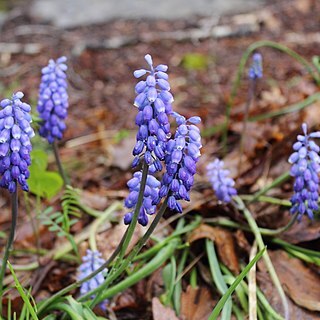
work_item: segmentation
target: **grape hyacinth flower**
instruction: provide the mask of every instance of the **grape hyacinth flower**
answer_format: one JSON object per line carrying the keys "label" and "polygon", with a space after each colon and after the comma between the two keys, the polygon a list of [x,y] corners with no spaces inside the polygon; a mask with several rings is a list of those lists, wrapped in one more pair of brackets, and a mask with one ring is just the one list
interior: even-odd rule
{"label": "grape hyacinth flower", "polygon": [[2,176],[0,182],[0,186],[9,190],[10,194],[16,192],[17,183],[19,183],[23,191],[28,191],[29,189],[27,182],[30,174],[28,167],[31,163],[30,152],[32,150],[32,146],[30,140],[34,135],[34,132],[30,124],[32,120],[30,114],[31,106],[20,100],[24,96],[22,92],[18,92],[13,95],[11,99],[5,99],[0,102],[2,109],[0,112],[0,172]]}
{"label": "grape hyacinth flower", "polygon": [[291,199],[292,207],[289,211],[293,214],[298,214],[298,220],[306,213],[310,219],[312,219],[314,211],[318,210],[319,188],[319,179],[318,174],[320,170],[320,159],[319,154],[320,148],[311,138],[320,138],[320,131],[307,134],[307,123],[302,124],[303,135],[298,135],[297,141],[293,146],[294,151],[291,155],[288,160],[292,165],[290,172],[291,176],[295,177],[294,190],[294,194]]}
{"label": "grape hyacinth flower", "polygon": [[[154,214],[156,210],[156,206],[159,201],[159,193],[160,183],[154,176],[147,174],[146,186],[144,192],[144,196],[141,208],[138,217],[138,223],[145,227],[148,223],[148,219],[147,214],[150,215]],[[128,225],[131,223],[134,212],[134,209],[137,205],[142,175],[142,171],[134,172],[133,178],[129,180],[127,184],[130,192],[128,196],[125,200],[125,206],[128,208],[133,210],[125,215],[124,219],[124,223]]]}
{"label": "grape hyacinth flower", "polygon": [[167,141],[170,137],[170,126],[168,118],[172,111],[173,96],[170,92],[170,86],[168,82],[167,66],[162,64],[159,65],[154,68],[152,58],[149,54],[144,57],[151,70],[141,69],[134,71],[134,77],[139,78],[147,74],[146,80],[139,81],[135,88],[137,95],[135,99],[134,104],[139,110],[134,123],[140,127],[137,134],[137,141],[133,151],[135,158],[133,162],[133,167],[138,165],[141,155],[144,155],[145,162],[150,166],[150,172],[161,171],[162,167],[161,162],[164,158],[165,154],[164,152]]}
{"label": "grape hyacinth flower", "polygon": [[254,80],[259,79],[263,77],[262,56],[262,55],[258,53],[255,53],[252,58],[252,63],[249,69],[248,75],[251,80]]}
{"label": "grape hyacinth flower", "polygon": [[63,56],[59,58],[55,61],[51,59],[48,65],[42,69],[42,77],[39,92],[39,96],[37,108],[39,115],[42,120],[41,126],[38,133],[43,137],[47,139],[51,145],[55,139],[62,139],[64,130],[66,129],[65,120],[67,115],[68,103],[67,85],[65,72],[67,68],[66,62],[67,58]]}
{"label": "grape hyacinth flower", "polygon": [[[102,266],[106,262],[102,257],[101,259],[102,254],[97,251],[87,250],[86,256],[82,257],[82,263],[79,267],[78,281],[82,280]],[[102,271],[96,275],[89,280],[81,284],[80,290],[80,294],[83,295],[96,288],[103,283],[105,279],[105,275],[106,271]],[[105,306],[108,300],[106,300],[99,305],[104,310],[106,309]]]}
{"label": "grape hyacinth flower", "polygon": [[184,200],[189,201],[190,197],[189,192],[194,182],[194,178],[193,177],[196,172],[196,164],[200,156],[201,140],[200,131],[196,125],[201,121],[200,117],[192,117],[186,120],[184,117],[174,112],[173,115],[176,119],[178,125],[177,130],[173,139],[169,140],[166,146],[166,157],[165,155],[166,172],[163,177],[159,194],[160,198],[165,197],[169,192],[168,205],[170,209],[182,213],[182,208],[178,200]]}
{"label": "grape hyacinth flower", "polygon": [[211,183],[214,190],[219,201],[226,203],[230,203],[233,196],[237,195],[237,191],[234,187],[235,183],[233,179],[229,177],[230,171],[224,168],[224,162],[216,158],[214,161],[208,164],[207,169],[207,175]]}

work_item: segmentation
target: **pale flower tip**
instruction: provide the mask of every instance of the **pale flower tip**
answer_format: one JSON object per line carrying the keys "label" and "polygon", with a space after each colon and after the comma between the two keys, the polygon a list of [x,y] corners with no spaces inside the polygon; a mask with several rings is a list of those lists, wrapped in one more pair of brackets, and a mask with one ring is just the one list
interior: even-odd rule
{"label": "pale flower tip", "polygon": [[146,54],[148,55],[144,55],[146,56],[144,57],[149,66],[152,66],[153,64],[152,58],[150,54]]}
{"label": "pale flower tip", "polygon": [[302,129],[305,135],[306,133],[307,135],[307,124],[305,123],[302,124]]}

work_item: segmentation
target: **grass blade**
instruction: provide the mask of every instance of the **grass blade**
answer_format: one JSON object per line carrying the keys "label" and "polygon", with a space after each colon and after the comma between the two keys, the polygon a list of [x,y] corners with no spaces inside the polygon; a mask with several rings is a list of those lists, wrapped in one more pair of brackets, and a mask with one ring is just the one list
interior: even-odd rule
{"label": "grass blade", "polygon": [[14,279],[15,285],[26,306],[26,307],[30,314],[33,320],[38,320],[35,309],[33,307],[30,302],[29,298],[29,294],[27,295],[24,290],[24,289],[21,285],[14,271],[12,266],[8,260],[8,266]]}
{"label": "grass blade", "polygon": [[224,295],[221,298],[215,307],[208,320],[213,320],[217,319],[221,311],[228,299],[234,291],[235,289],[248,273],[253,266],[262,256],[266,249],[266,247],[262,250],[254,257],[237,277],[234,282],[228,289]]}

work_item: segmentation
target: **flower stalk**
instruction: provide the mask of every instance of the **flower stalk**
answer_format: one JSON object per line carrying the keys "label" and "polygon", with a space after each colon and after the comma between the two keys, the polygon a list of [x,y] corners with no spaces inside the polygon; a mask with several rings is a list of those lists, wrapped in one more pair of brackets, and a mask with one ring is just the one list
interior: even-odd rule
{"label": "flower stalk", "polygon": [[18,214],[18,194],[16,190],[15,192],[13,192],[11,196],[12,208],[12,218],[10,232],[5,249],[0,272],[0,292],[1,296],[0,305],[0,318],[2,314],[2,309],[3,287],[3,282],[7,264],[9,256],[10,249],[13,243],[14,239],[15,232]]}

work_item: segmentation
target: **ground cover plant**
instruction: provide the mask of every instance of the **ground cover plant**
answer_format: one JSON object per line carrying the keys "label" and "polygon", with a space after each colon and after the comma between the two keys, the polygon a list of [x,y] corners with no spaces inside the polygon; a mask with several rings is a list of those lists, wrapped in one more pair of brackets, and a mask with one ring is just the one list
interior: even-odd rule
{"label": "ground cover plant", "polygon": [[[33,67],[37,79],[26,86],[13,83],[1,91],[0,132],[0,161],[1,185],[5,202],[4,209],[11,224],[2,233],[3,253],[0,273],[1,311],[3,319],[284,319],[316,319],[319,315],[319,253],[318,246],[319,224],[319,125],[317,117],[320,77],[319,56],[307,58],[279,42],[258,40],[247,45],[237,59],[237,67],[233,71],[221,114],[213,124],[207,117],[211,111],[181,107],[181,101],[192,97],[193,87],[197,87],[197,73],[207,74],[208,57],[202,54],[184,54],[181,64],[190,74],[177,95],[174,90],[180,80],[175,75],[176,68],[155,53],[151,56],[146,45],[126,76],[131,80],[131,105],[125,110],[121,104],[121,82],[117,83],[113,92],[120,104],[115,114],[131,125],[112,131],[112,143],[101,137],[107,132],[96,112],[92,118],[92,105],[85,108],[84,117],[91,118],[99,133],[72,137],[77,126],[74,115],[82,112],[73,99],[81,70],[76,70],[72,54],[64,50],[64,56],[47,57]],[[275,52],[295,66],[299,66],[300,77],[292,79],[292,87],[309,85],[294,103],[279,107],[277,101],[286,95],[276,91],[271,74],[273,61],[268,52]],[[76,151],[88,140],[93,145],[83,153],[93,152],[94,157],[85,157],[87,163],[84,170],[80,158],[85,156],[73,150],[66,154],[65,139],[74,144]],[[124,151],[106,171],[98,170],[108,159],[113,148]],[[35,96],[21,93],[34,85]],[[78,173],[87,177],[83,185]]]}

